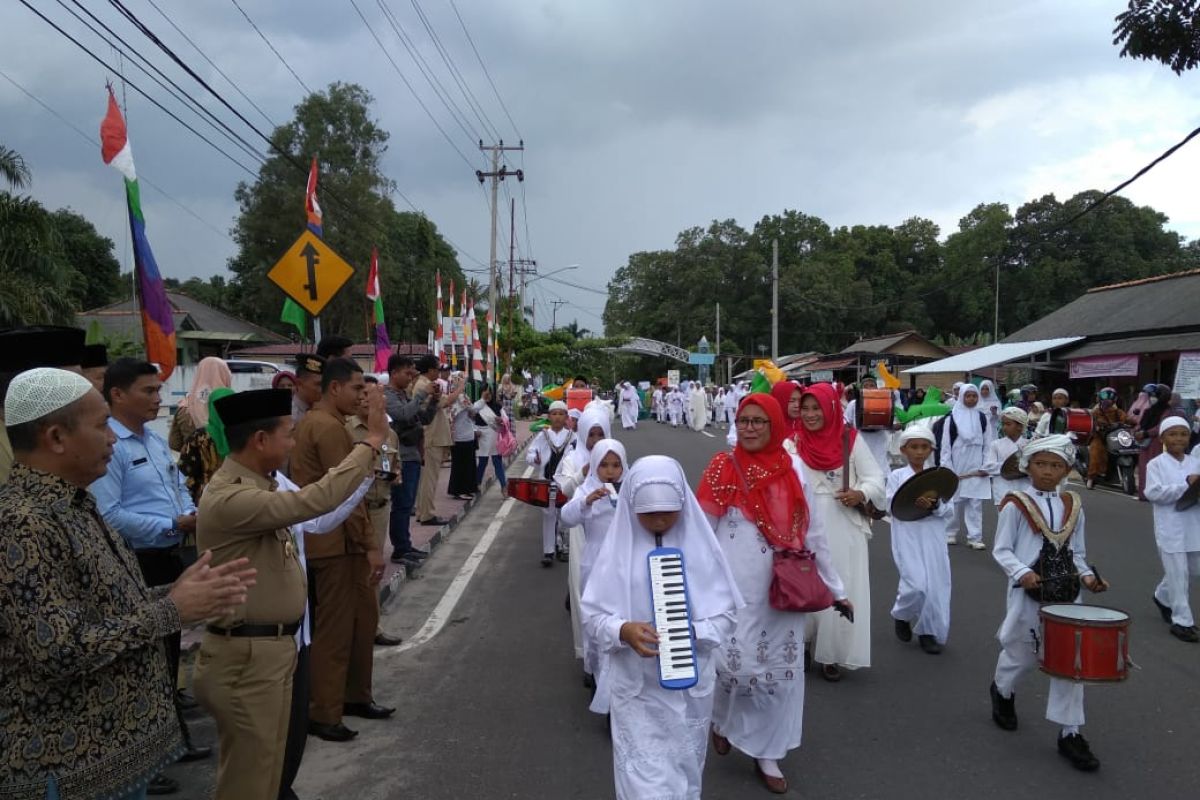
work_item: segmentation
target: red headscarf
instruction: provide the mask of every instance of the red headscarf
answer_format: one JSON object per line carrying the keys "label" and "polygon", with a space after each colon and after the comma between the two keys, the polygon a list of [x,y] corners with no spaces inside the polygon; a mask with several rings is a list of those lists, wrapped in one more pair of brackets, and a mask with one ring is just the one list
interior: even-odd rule
{"label": "red headscarf", "polygon": [[792,394],[798,392],[802,392],[802,387],[792,381],[780,381],[771,387],[771,396],[777,401],[783,414],[785,429],[787,436],[795,441],[803,426],[799,417],[793,419],[788,415],[787,410]]}
{"label": "red headscarf", "polygon": [[[836,389],[830,383],[818,383],[803,389],[801,401],[807,396],[812,396],[817,400],[824,415],[824,426],[816,431],[811,431],[800,425],[797,448],[802,461],[810,468],[823,471],[835,470],[843,465],[843,433],[845,425],[842,406]],[[858,431],[851,429],[849,447],[853,446]]]}
{"label": "red headscarf", "polygon": [[770,419],[770,439],[763,449],[753,453],[746,451],[739,443],[732,452],[717,453],[705,470],[696,494],[704,512],[722,517],[730,506],[737,506],[747,519],[753,521],[772,546],[794,549],[803,549],[809,520],[809,512],[802,486],[794,470],[791,457],[783,447],[787,429],[783,412],[775,398],[764,393],[754,393],[744,398],[738,408],[738,416],[748,405],[758,406]]}

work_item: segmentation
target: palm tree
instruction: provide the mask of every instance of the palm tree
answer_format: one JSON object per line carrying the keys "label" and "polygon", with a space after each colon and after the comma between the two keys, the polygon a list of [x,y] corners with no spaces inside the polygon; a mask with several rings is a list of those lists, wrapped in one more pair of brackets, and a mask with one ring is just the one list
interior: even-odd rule
{"label": "palm tree", "polygon": [[31,180],[30,172],[23,158],[15,151],[0,144],[0,175],[10,187],[18,189],[27,187]]}
{"label": "palm tree", "polygon": [[572,320],[569,324],[562,326],[561,330],[562,330],[570,334],[573,338],[578,339],[585,338],[591,334],[591,330],[579,327],[577,320]]}

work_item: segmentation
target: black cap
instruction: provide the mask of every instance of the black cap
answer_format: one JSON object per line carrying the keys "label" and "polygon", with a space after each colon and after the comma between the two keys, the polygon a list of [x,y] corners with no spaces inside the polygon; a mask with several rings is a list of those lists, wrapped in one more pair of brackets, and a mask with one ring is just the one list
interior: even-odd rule
{"label": "black cap", "polygon": [[321,375],[326,361],[324,357],[313,354],[299,354],[296,358],[294,362],[297,374],[305,373]]}
{"label": "black cap", "polygon": [[68,367],[81,365],[86,335],[84,329],[62,326],[29,326],[0,332],[0,371],[14,373],[21,372],[38,367]]}
{"label": "black cap", "polygon": [[261,389],[234,393],[215,400],[213,405],[223,424],[227,428],[254,421],[292,415],[292,393],[286,389]]}
{"label": "black cap", "polygon": [[81,358],[80,367],[84,369],[109,366],[106,344],[89,344],[84,346]]}

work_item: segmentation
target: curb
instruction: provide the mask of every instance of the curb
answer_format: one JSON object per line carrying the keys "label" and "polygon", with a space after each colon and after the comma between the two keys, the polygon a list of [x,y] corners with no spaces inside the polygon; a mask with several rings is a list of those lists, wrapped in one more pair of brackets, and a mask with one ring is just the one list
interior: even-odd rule
{"label": "curb", "polygon": [[[486,479],[479,494],[471,500],[466,502],[462,509],[443,526],[436,531],[426,545],[431,555],[438,546],[450,537],[455,529],[465,520],[469,513],[479,502],[483,494],[497,481],[493,474]],[[387,583],[381,586],[379,603],[381,611],[386,611],[396,599],[405,583],[418,577],[421,569],[405,563],[404,569],[397,571]],[[506,472],[511,465],[523,452],[536,434],[531,433],[518,444],[517,448],[505,462]]]}

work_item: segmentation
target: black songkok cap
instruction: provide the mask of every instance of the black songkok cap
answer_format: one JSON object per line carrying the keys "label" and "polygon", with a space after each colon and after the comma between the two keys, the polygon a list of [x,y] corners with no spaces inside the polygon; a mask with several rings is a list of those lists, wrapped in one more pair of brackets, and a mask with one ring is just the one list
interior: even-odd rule
{"label": "black songkok cap", "polygon": [[0,372],[16,373],[39,367],[71,367],[81,365],[86,335],[84,329],[62,326],[29,326],[0,332]]}
{"label": "black songkok cap", "polygon": [[106,345],[102,344],[90,344],[84,346],[83,352],[81,358],[80,367],[83,369],[108,366],[108,358]]}
{"label": "black songkok cap", "polygon": [[222,423],[227,429],[242,424],[259,420],[287,416],[292,414],[292,392],[286,389],[259,389],[239,392],[222,397],[214,401],[214,407]]}
{"label": "black songkok cap", "polygon": [[307,373],[321,375],[326,361],[324,357],[313,354],[299,354],[294,361],[297,373]]}

